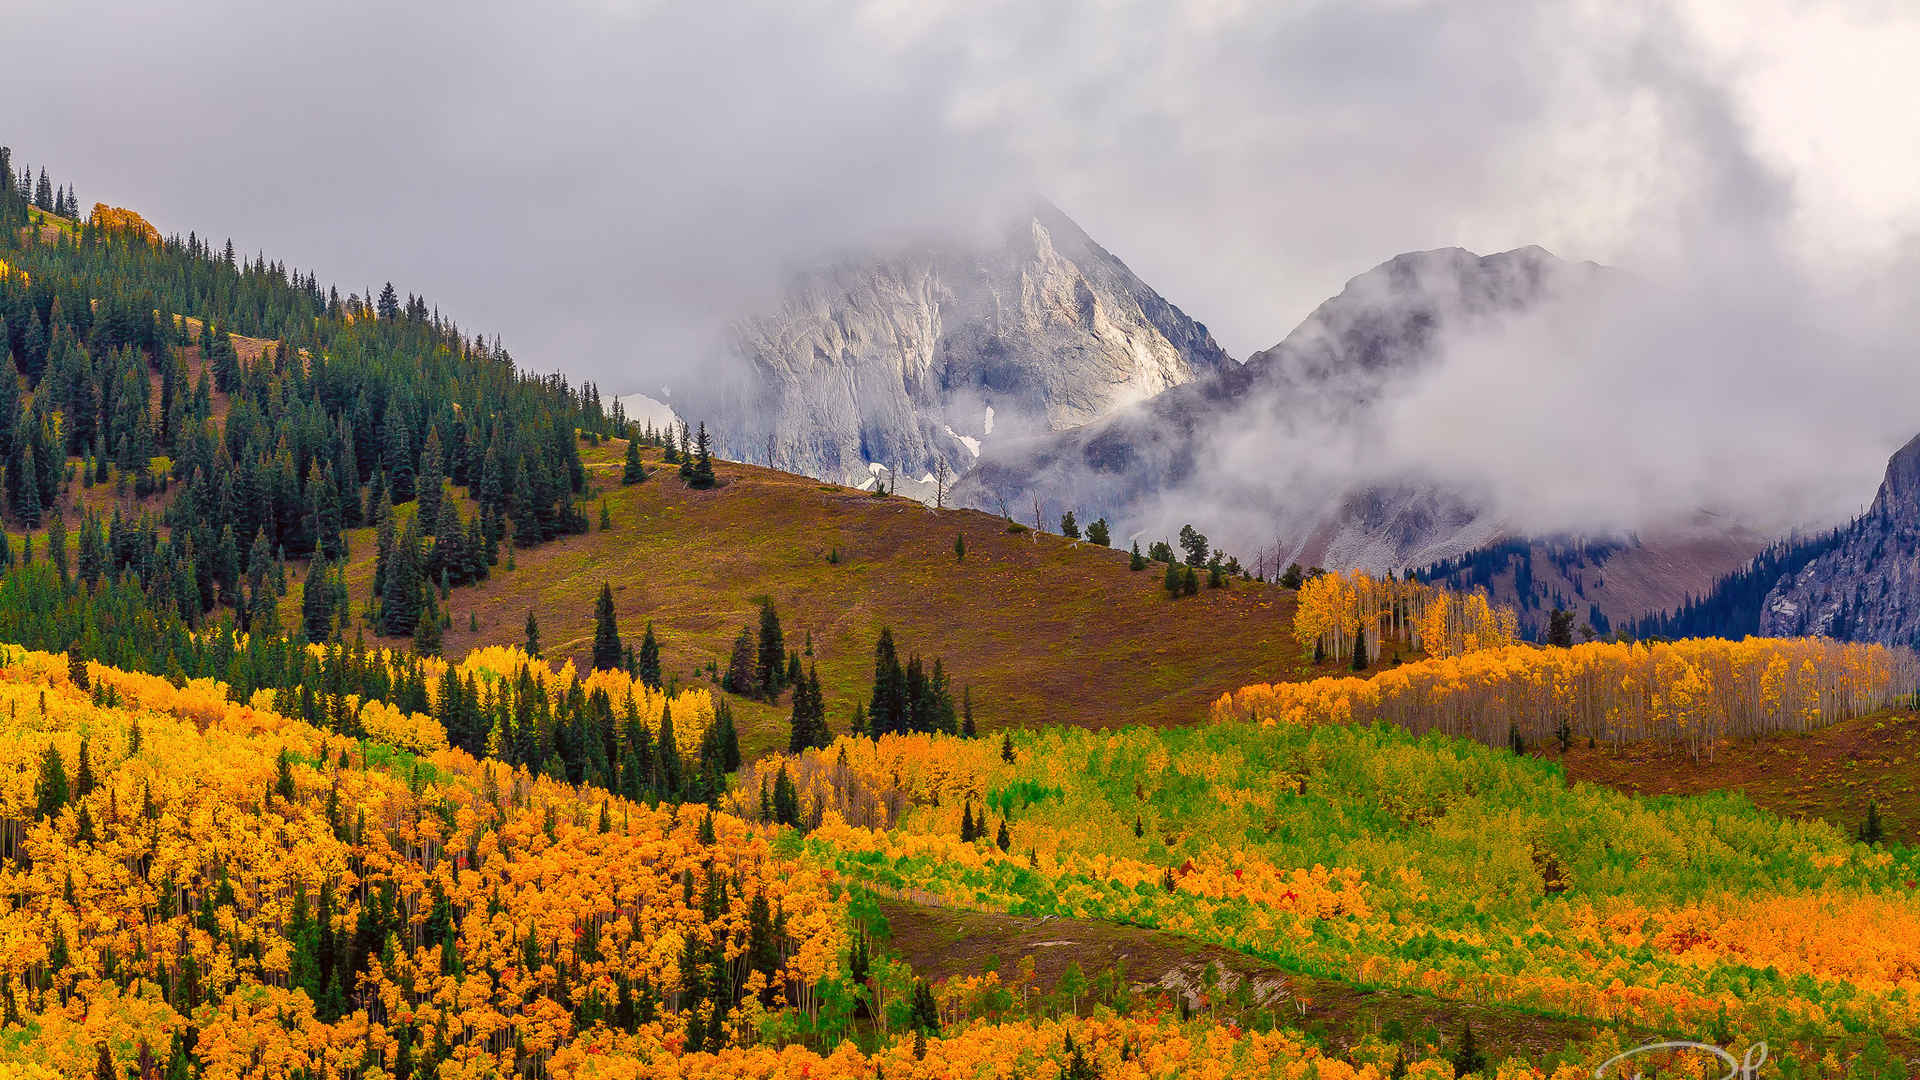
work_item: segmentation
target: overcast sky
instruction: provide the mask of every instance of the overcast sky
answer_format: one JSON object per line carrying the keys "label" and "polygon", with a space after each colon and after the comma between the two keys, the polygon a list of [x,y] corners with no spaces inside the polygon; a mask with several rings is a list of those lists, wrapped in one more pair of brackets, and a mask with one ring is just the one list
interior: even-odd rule
{"label": "overcast sky", "polygon": [[[251,0],[64,0],[7,12],[5,90],[16,158],[52,166],[83,198],[136,207],[167,232],[197,229],[359,289],[386,281],[425,295],[467,328],[501,333],[524,364],[594,377],[613,392],[653,386],[707,329],[770,286],[782,268],[931,222],[964,223],[995,198],[1033,190],[1048,196],[1239,357],[1273,343],[1348,278],[1400,251],[1455,244],[1485,252],[1531,243],[1664,279],[1736,280],[1761,310],[1826,307],[1875,365],[1906,324],[1913,231],[1920,209],[1920,7],[1900,0],[1808,4],[1782,0],[1562,0],[1114,3],[1005,0],[491,2],[264,4]],[[1802,359],[1744,373],[1758,384],[1795,375]],[[1871,431],[1920,429],[1920,415],[1883,418]],[[1830,408],[1892,409],[1842,396]],[[1708,384],[1743,369],[1704,367]]]}

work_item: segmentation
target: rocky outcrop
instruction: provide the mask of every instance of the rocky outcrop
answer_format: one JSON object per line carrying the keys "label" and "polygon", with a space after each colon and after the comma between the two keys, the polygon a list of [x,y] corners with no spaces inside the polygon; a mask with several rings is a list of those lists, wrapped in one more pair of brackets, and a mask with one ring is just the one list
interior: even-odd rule
{"label": "rocky outcrop", "polygon": [[723,455],[764,464],[794,471],[846,483],[869,482],[875,465],[897,468],[910,479],[934,472],[943,461],[955,477],[971,468],[984,447],[1009,438],[1077,427],[1197,378],[1237,367],[1204,328],[1153,291],[1056,208],[1042,204],[1017,218],[992,243],[939,245],[818,269],[794,280],[775,309],[737,321],[728,350],[736,377],[676,391],[670,403],[681,416],[706,417]]}
{"label": "rocky outcrop", "polygon": [[1920,647],[1920,436],[1893,454],[1871,509],[1842,532],[1831,549],[1774,585],[1761,606],[1760,633],[1770,636],[1824,635],[1847,640]]}
{"label": "rocky outcrop", "polygon": [[1406,567],[1422,565],[1485,544],[1503,532],[1476,492],[1455,489],[1435,477],[1409,471],[1371,472],[1357,465],[1383,422],[1377,408],[1388,391],[1436,362],[1444,336],[1527,310],[1560,290],[1580,289],[1600,267],[1566,262],[1535,246],[1486,256],[1455,248],[1403,254],[1355,278],[1278,344],[1230,367],[1081,428],[994,445],[955,491],[957,501],[984,508],[1028,507],[1033,499],[1076,508],[1083,520],[1101,514],[1151,538],[1185,520],[1213,521],[1244,557],[1260,546],[1267,558],[1330,566]]}

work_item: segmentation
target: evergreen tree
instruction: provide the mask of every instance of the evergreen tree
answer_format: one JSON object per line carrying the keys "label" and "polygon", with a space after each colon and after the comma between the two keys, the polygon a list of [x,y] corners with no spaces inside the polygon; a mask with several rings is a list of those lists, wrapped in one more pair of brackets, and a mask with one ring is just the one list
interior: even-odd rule
{"label": "evergreen tree", "polygon": [[43,750],[35,790],[36,819],[44,819],[56,813],[67,804],[70,794],[68,781],[62,756],[56,747],[49,745]]}
{"label": "evergreen tree", "polygon": [[654,689],[661,688],[661,664],[659,647],[653,631],[653,624],[648,622],[638,656],[638,676],[644,685]]}
{"label": "evergreen tree", "polygon": [[689,480],[690,486],[697,489],[709,489],[715,486],[716,482],[710,449],[710,440],[703,421],[701,422],[696,436],[694,457]]}
{"label": "evergreen tree", "polygon": [[335,617],[335,597],[324,554],[317,553],[310,562],[303,586],[302,603],[303,625],[308,642],[323,643],[329,640]]}
{"label": "evergreen tree", "polygon": [[1352,671],[1365,671],[1369,665],[1365,631],[1365,627],[1356,627],[1352,657]]}
{"label": "evergreen tree", "polygon": [[609,584],[604,583],[596,604],[592,662],[595,670],[617,670],[622,666],[623,651],[616,621],[612,594]]}
{"label": "evergreen tree", "polygon": [[626,448],[622,479],[622,484],[629,485],[642,482],[648,478],[641,456],[638,439],[629,438]]}
{"label": "evergreen tree", "polygon": [[1476,1038],[1470,1024],[1464,1024],[1459,1042],[1450,1058],[1456,1078],[1484,1072],[1489,1064],[1486,1055],[1478,1047]]}
{"label": "evergreen tree", "polygon": [[1876,802],[1870,799],[1865,820],[1858,834],[1861,842],[1870,845],[1877,845],[1885,839],[1885,831]]}
{"label": "evergreen tree", "polygon": [[1071,539],[1077,540],[1081,538],[1081,532],[1072,511],[1068,510],[1063,515],[1060,526],[1062,536]]}
{"label": "evergreen tree", "polygon": [[734,644],[723,682],[723,689],[736,694],[749,695],[756,693],[760,684],[755,673],[753,636],[750,628],[743,626]]}
{"label": "evergreen tree", "polygon": [[539,659],[542,655],[540,633],[535,611],[529,608],[524,625],[524,648],[529,656]]}
{"label": "evergreen tree", "polygon": [[1105,519],[1101,516],[1088,526],[1086,532],[1086,538],[1089,542],[1103,547],[1110,546],[1111,540],[1109,526]]}
{"label": "evergreen tree", "polygon": [[758,692],[769,700],[776,698],[786,685],[786,649],[779,619],[773,603],[769,600],[762,604],[755,675]]}
{"label": "evergreen tree", "polygon": [[1129,566],[1130,571],[1140,571],[1146,569],[1147,561],[1141,552],[1137,539],[1132,544]]}

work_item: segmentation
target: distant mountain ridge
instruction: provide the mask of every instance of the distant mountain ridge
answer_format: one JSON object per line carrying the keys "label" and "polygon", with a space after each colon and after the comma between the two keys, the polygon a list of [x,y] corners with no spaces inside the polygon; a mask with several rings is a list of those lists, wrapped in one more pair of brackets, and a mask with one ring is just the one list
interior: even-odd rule
{"label": "distant mountain ridge", "polygon": [[1845,640],[1920,647],[1920,435],[1892,455],[1872,507],[1794,571],[1782,575],[1769,591],[1759,609],[1759,633],[1770,636],[1818,634]]}
{"label": "distant mountain ridge", "polygon": [[1162,297],[1052,205],[1036,201],[988,242],[945,242],[840,263],[800,274],[790,283],[777,307],[736,321],[727,348],[745,377],[677,389],[668,402],[680,416],[706,418],[723,455],[851,484],[872,481],[876,465],[898,470],[908,479],[934,473],[943,462],[955,477],[972,467],[983,446],[1012,435],[1073,428],[1182,383],[1238,367],[1203,326]]}
{"label": "distant mountain ridge", "polygon": [[1892,454],[1875,500],[1866,512],[1837,529],[1779,539],[1741,568],[1718,579],[1711,589],[1666,612],[1641,620],[1633,629],[1641,636],[1675,637],[1826,636],[1842,640],[1920,647],[1920,435]]}
{"label": "distant mountain ridge", "polygon": [[1423,579],[1461,590],[1485,589],[1495,602],[1515,607],[1525,637],[1543,638],[1551,610],[1562,609],[1573,612],[1575,629],[1588,628],[1598,637],[1633,628],[1639,620],[1670,610],[1711,589],[1731,569],[1747,563],[1766,545],[1763,537],[1738,525],[1705,514],[1685,527],[1612,539],[1578,536],[1507,538],[1432,566],[1422,573]]}
{"label": "distant mountain ridge", "polygon": [[1262,539],[1273,537],[1272,557],[1279,561],[1382,568],[1421,566],[1491,542],[1508,532],[1478,496],[1406,470],[1354,471],[1351,462],[1299,454],[1295,460],[1262,461],[1259,445],[1330,443],[1328,455],[1343,455],[1377,422],[1376,407],[1392,389],[1436,363],[1441,335],[1524,312],[1553,296],[1586,287],[1605,270],[1595,264],[1567,262],[1536,246],[1483,256],[1456,247],[1400,255],[1355,278],[1276,345],[1227,368],[1085,426],[993,446],[956,488],[956,501],[979,507],[1026,506],[1033,498],[1147,529],[1164,528],[1165,507],[1198,485],[1207,488],[1206,503],[1242,510]]}

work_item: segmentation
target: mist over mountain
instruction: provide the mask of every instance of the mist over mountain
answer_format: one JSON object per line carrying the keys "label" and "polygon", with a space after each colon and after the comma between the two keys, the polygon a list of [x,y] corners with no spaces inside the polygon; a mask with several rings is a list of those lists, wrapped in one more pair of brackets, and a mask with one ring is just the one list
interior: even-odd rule
{"label": "mist over mountain", "polygon": [[1353,279],[1279,343],[1230,368],[1078,429],[994,446],[955,491],[957,500],[985,507],[1042,503],[1113,518],[1127,531],[1155,538],[1189,520],[1211,525],[1218,541],[1246,554],[1260,547],[1280,562],[1381,566],[1419,565],[1487,542],[1504,531],[1497,492],[1445,475],[1443,464],[1391,459],[1378,451],[1390,441],[1400,398],[1420,375],[1443,363],[1453,343],[1494,329],[1557,298],[1604,289],[1608,272],[1592,263],[1569,263],[1535,246],[1482,257],[1458,248],[1402,254]]}
{"label": "mist over mountain", "polygon": [[1202,376],[1215,375],[1237,367],[1206,329],[1149,287],[1055,207],[1037,201],[980,237],[935,239],[876,255],[850,257],[798,273],[771,308],[734,320],[709,374],[672,390],[670,402],[683,417],[706,418],[721,454],[851,484],[873,481],[876,469],[897,470],[909,480],[934,474],[943,463],[953,477],[969,470],[986,447],[1025,436],[1074,428]]}

